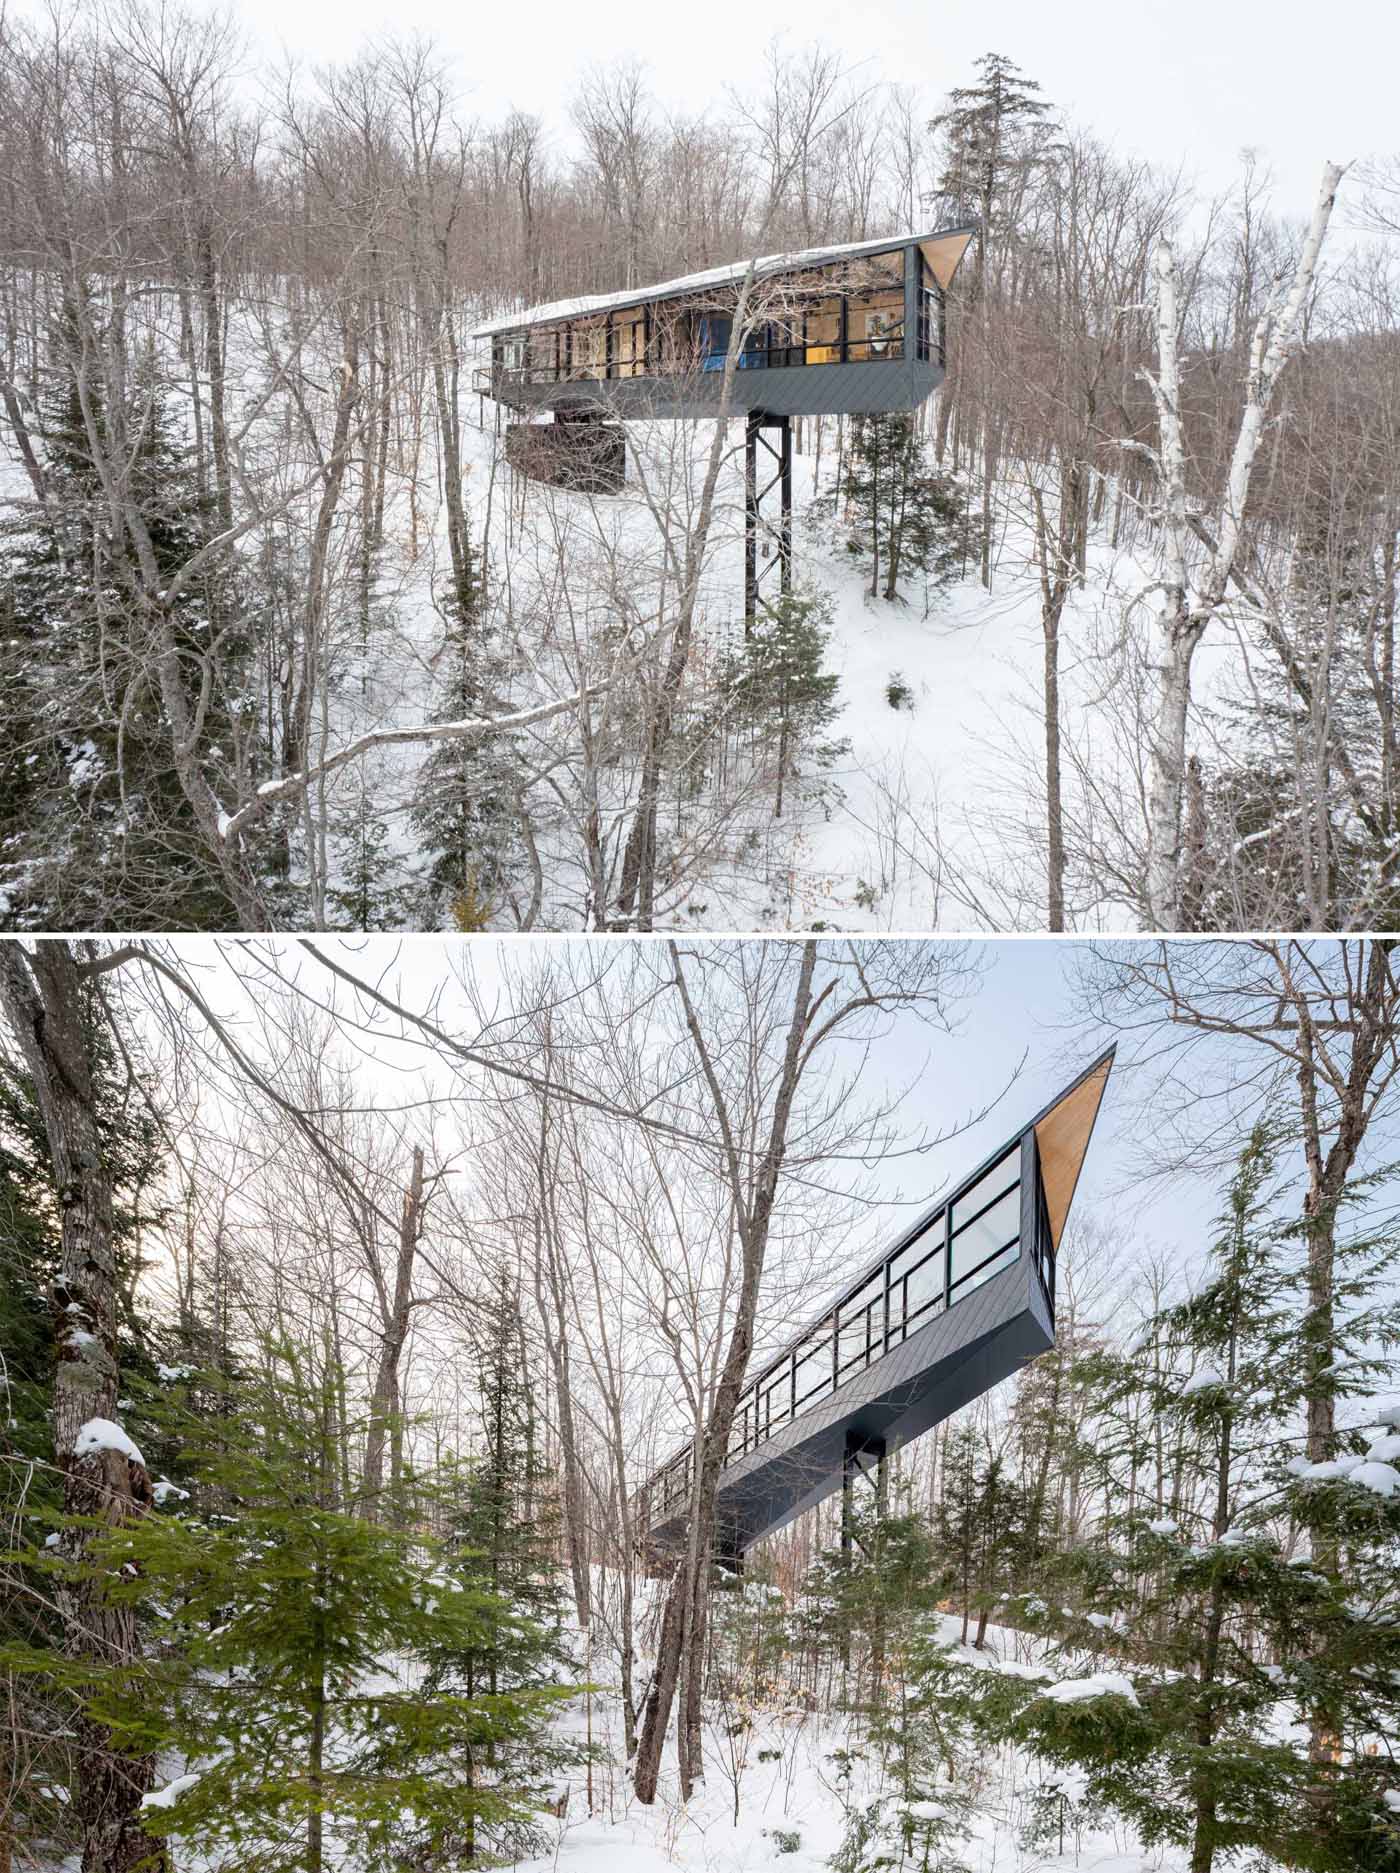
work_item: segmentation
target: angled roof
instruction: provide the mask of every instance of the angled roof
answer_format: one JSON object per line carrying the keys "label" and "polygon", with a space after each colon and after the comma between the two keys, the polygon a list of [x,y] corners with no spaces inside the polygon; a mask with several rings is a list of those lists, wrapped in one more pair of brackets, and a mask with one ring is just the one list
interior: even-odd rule
{"label": "angled roof", "polygon": [[1058,1246],[1116,1053],[1116,1041],[1101,1053],[1077,1077],[1034,1116],[935,1201],[916,1220],[860,1267],[831,1301],[746,1374],[743,1391],[781,1364],[840,1303],[856,1294],[884,1263],[924,1233],[965,1190],[972,1188],[1028,1131],[1035,1131],[1054,1247]]}
{"label": "angled roof", "polygon": [[746,259],[646,287],[556,301],[492,319],[473,328],[467,335],[473,340],[515,332],[537,325],[565,321],[705,291],[742,280],[751,265],[759,279],[830,263],[837,260],[866,258],[919,243],[964,236],[948,271],[949,279],[976,229],[969,223],[953,227],[888,236],[877,239]]}

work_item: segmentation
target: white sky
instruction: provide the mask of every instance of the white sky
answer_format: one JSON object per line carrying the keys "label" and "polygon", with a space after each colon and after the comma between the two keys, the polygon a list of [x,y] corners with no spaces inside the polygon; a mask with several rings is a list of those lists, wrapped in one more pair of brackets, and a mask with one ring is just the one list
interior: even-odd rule
{"label": "white sky", "polygon": [[[994,1107],[968,1131],[925,1154],[894,1159],[871,1174],[876,1191],[891,1201],[876,1208],[858,1230],[862,1257],[1016,1131],[1116,1036],[1079,1020],[1071,985],[1073,940],[992,938],[969,946],[982,960],[981,984],[962,1006],[959,1030],[950,1037],[932,1031],[911,1016],[897,1019],[875,1045],[865,1075],[873,1100],[891,1088],[905,1090],[909,1134],[948,1132],[988,1105]],[[1218,1198],[1218,1175],[1146,1185],[1141,1178],[1134,1104],[1127,1096],[1132,1057],[1144,1051],[1143,1037],[1124,1039],[1076,1201],[1083,1210],[1111,1214],[1127,1245],[1145,1240],[1192,1264],[1202,1255]],[[427,938],[320,939],[325,951],[366,980],[384,978],[383,987],[411,1007],[425,1007],[436,988],[451,978],[450,958],[466,952],[489,1004],[514,965],[526,969],[544,946],[569,939]],[[420,1052],[381,1046],[381,1072],[373,1077],[386,1105],[411,1095],[411,1079],[425,1063]],[[216,952],[211,940],[185,939],[181,951],[214,963]],[[326,979],[317,966],[306,963],[304,980],[320,989]],[[454,1030],[469,1043],[475,1035],[466,1019]],[[572,939],[575,948],[595,947],[606,939]],[[455,986],[450,986],[445,1007],[460,1006]],[[202,984],[211,993],[216,975],[211,971]],[[408,1081],[394,1069],[409,1067]]]}
{"label": "white sky", "polygon": [[[982,961],[982,979],[961,1005],[960,1030],[945,1037],[909,1016],[897,1017],[872,1048],[860,1086],[878,1104],[893,1087],[903,1090],[909,1137],[952,1129],[985,1105],[996,1104],[971,1130],[926,1154],[890,1158],[868,1179],[875,1202],[851,1223],[811,1241],[812,1266],[825,1272],[811,1288],[811,1314],[933,1199],[1017,1131],[1115,1036],[1083,1019],[1074,986],[1086,945],[1073,939],[1007,939],[969,944]],[[1113,1325],[1128,1332],[1148,1305],[1141,1271],[1147,1258],[1191,1281],[1203,1267],[1238,1134],[1225,1125],[1216,1139],[1217,1162],[1190,1174],[1147,1175],[1170,1105],[1161,1095],[1163,1048],[1177,1033],[1155,1018],[1119,1038],[1119,1054],[1081,1180],[1072,1221],[1094,1223],[1107,1254],[1096,1261],[1111,1288],[1094,1307],[1128,1303]],[[478,1033],[453,976],[468,956],[482,1003],[503,1013],[511,1002],[510,977],[537,965],[541,951],[565,944],[590,955],[647,939],[430,938],[317,939],[339,964],[411,1008],[425,1009],[441,989],[436,1018],[468,1046]],[[347,1034],[366,1065],[357,1096],[388,1111],[419,1098],[430,1056],[385,1034],[379,1037]],[[216,940],[195,938],[174,945],[213,1004],[234,1018],[241,1039],[260,1055],[259,1025],[223,968]],[[464,1214],[488,1216],[495,1206],[469,1148],[454,1162]],[[1209,1049],[1191,1057],[1177,1079],[1192,1101],[1216,1088],[1226,1061]],[[1391,1113],[1372,1142],[1371,1160],[1394,1162],[1400,1154],[1400,1121]],[[245,964],[270,947],[282,951],[284,972],[297,952],[291,939],[228,947]],[[318,964],[301,956],[304,986],[322,996],[328,980]],[[1294,1180],[1283,1197],[1282,1214],[1296,1215],[1301,1186]],[[223,1098],[211,1088],[203,1119],[216,1126]],[[835,1167],[834,1185],[854,1181],[854,1167]],[[442,1111],[451,1149],[456,1103]],[[1187,1111],[1193,1138],[1206,1113]],[[1238,1114],[1247,1125],[1258,1113],[1248,1100]],[[741,940],[694,938],[694,947]],[[472,1068],[455,1095],[471,1094]],[[1393,1181],[1380,1203],[1394,1209]]]}
{"label": "white sky", "polygon": [[1336,0],[1324,10],[1287,0],[1262,7],[1237,0],[1174,0],[1145,6],[1126,0],[1005,0],[993,11],[981,0],[840,0],[813,0],[799,12],[759,12],[738,0],[710,0],[704,7],[589,8],[554,0],[465,8],[438,0],[310,0],[238,0],[236,10],[264,54],[283,48],[313,63],[347,59],[365,38],[388,31],[429,35],[453,59],[470,114],[492,121],[512,107],[541,114],[563,136],[565,107],[583,67],[634,53],[644,60],[661,104],[693,112],[720,103],[726,83],[747,91],[759,78],[764,44],[780,27],[792,47],[817,39],[869,76],[914,85],[933,100],[970,76],[973,59],[992,49],[1014,58],[1056,106],[1126,153],[1185,170],[1207,191],[1229,186],[1246,146],[1259,151],[1278,178],[1277,207],[1299,216],[1309,209],[1324,159],[1345,160],[1400,147],[1393,106],[1400,10],[1379,0]]}

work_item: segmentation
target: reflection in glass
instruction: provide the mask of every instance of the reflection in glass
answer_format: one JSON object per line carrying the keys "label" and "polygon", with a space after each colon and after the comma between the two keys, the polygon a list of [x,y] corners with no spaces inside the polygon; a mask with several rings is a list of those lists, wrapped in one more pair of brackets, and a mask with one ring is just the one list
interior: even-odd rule
{"label": "reflection in glass", "polygon": [[953,1299],[956,1303],[1007,1267],[1011,1266],[1019,1257],[1020,1248],[1019,1241],[1014,1241],[964,1279],[954,1292]]}
{"label": "reflection in glass", "polygon": [[911,1324],[917,1316],[929,1317],[928,1312],[931,1302],[941,1307],[944,1290],[944,1252],[940,1249],[908,1275],[905,1290],[904,1320]]}
{"label": "reflection in glass", "polygon": [[[881,1358],[887,1350],[1016,1261],[1020,1254],[1020,1146],[1011,1149],[951,1205],[930,1219],[913,1240],[902,1245],[831,1314],[815,1324],[778,1366],[749,1385],[741,1396],[730,1446],[737,1455],[756,1449],[779,1428],[833,1394],[857,1372]],[[690,1488],[687,1469],[668,1473],[662,1488],[683,1497]],[[951,1221],[951,1289],[944,1291],[948,1262],[943,1233]],[[1041,1245],[1033,1240],[1030,1251],[1038,1257]]]}
{"label": "reflection in glass", "polygon": [[952,1284],[954,1288],[987,1257],[1018,1238],[1020,1221],[1020,1185],[1015,1185],[973,1221],[954,1235],[952,1245]]}

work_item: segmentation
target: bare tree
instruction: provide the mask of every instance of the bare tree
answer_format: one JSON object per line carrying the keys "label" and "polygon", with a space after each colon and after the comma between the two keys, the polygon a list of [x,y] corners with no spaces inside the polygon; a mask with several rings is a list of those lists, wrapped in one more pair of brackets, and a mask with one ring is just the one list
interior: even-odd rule
{"label": "bare tree", "polygon": [[1328,163],[1303,245],[1290,272],[1278,274],[1253,334],[1242,411],[1225,480],[1214,500],[1206,562],[1193,583],[1190,564],[1193,534],[1188,495],[1188,468],[1180,355],[1180,269],[1171,244],[1165,239],[1158,244],[1155,264],[1158,368],[1150,381],[1158,414],[1159,442],[1155,457],[1161,485],[1162,602],[1158,615],[1163,657],[1150,751],[1152,783],[1148,805],[1147,856],[1144,913],[1150,928],[1177,929],[1180,915],[1182,807],[1193,656],[1224,604],[1243,541],[1251,477],[1278,381],[1295,346],[1344,168]]}

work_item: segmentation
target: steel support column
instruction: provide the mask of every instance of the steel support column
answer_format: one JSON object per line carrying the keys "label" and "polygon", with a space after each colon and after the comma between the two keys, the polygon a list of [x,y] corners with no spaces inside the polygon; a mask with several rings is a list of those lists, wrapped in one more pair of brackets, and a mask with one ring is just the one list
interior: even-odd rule
{"label": "steel support column", "polygon": [[848,1432],[843,1459],[842,1478],[841,1547],[844,1558],[850,1556],[854,1540],[854,1483],[857,1475],[869,1479],[874,1470],[874,1489],[877,1500],[883,1509],[885,1494],[886,1443],[882,1438],[864,1436],[856,1432]]}
{"label": "steel support column", "polygon": [[[745,627],[751,627],[757,616],[763,583],[777,564],[779,592],[785,597],[791,590],[792,542],[792,441],[791,418],[751,410],[746,417],[745,458],[746,509],[745,550]],[[777,430],[776,444],[763,431]]]}

